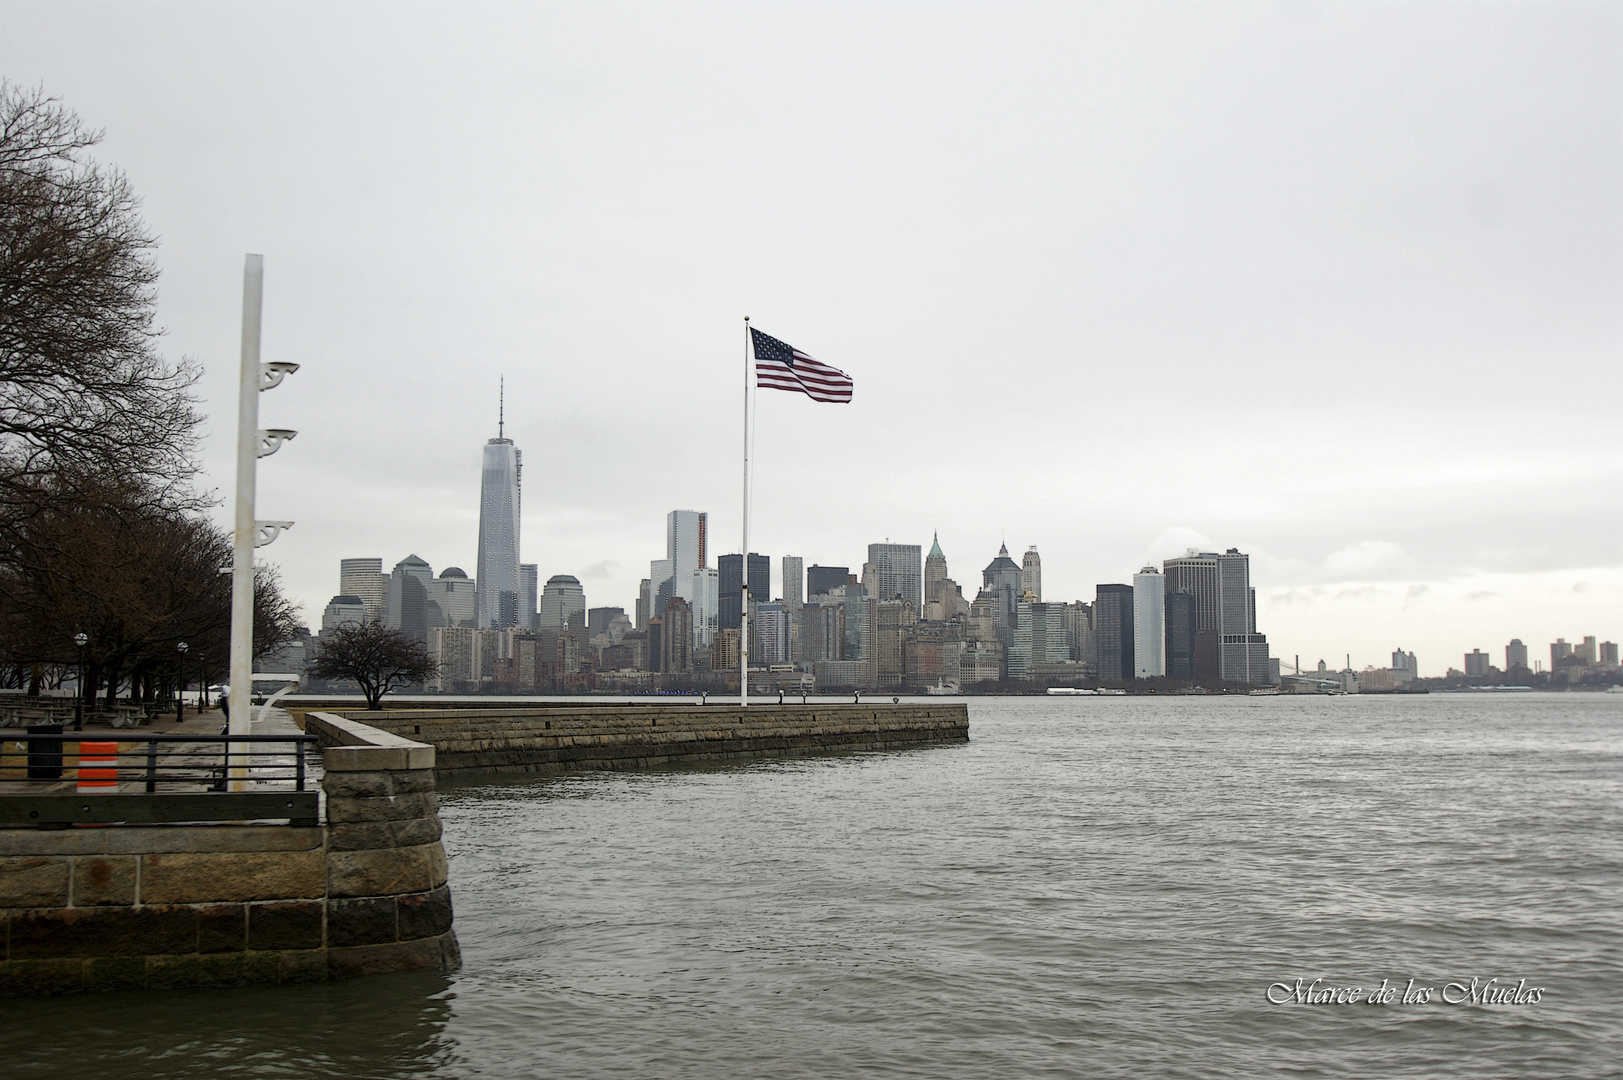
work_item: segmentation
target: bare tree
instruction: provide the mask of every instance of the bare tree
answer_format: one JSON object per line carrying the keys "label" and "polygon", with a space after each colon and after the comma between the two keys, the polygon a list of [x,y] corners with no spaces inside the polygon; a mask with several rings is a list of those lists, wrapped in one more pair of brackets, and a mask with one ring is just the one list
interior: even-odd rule
{"label": "bare tree", "polygon": [[[155,680],[168,680],[178,663],[177,643],[188,642],[187,662],[192,671],[224,670],[229,648],[231,582],[221,570],[231,564],[230,537],[201,515],[145,505],[139,492],[128,498],[104,482],[82,479],[74,487],[92,493],[86,503],[62,497],[8,531],[8,558],[0,562],[0,661],[14,673],[40,666],[43,679],[49,666],[73,666],[82,658],[72,635],[85,633],[86,693],[104,681],[111,699],[122,681],[150,689]],[[288,641],[299,625],[296,609],[281,592],[274,567],[256,570],[254,636],[257,656],[270,652]]]}
{"label": "bare tree", "polygon": [[[52,97],[0,80],[0,663],[36,686],[67,665],[86,665],[85,693],[104,681],[111,699],[123,682],[150,695],[155,683],[173,676],[182,639],[193,670],[224,669],[230,620],[230,539],[201,515],[208,501],[192,487],[198,421],[192,389],[199,372],[193,362],[168,362],[157,352],[155,239],[138,214],[138,201],[123,175],[88,155],[102,137]],[[262,654],[291,638],[298,621],[271,570],[260,570],[255,579],[255,645]],[[89,639],[82,653],[72,643],[78,631]]]}
{"label": "bare tree", "polygon": [[360,686],[369,710],[381,709],[381,697],[396,686],[422,682],[436,676],[439,667],[422,642],[400,631],[389,629],[375,620],[367,623],[348,623],[324,632],[313,674],[322,679],[354,679]]}
{"label": "bare tree", "polygon": [[102,138],[54,98],[0,81],[0,529],[47,506],[74,477],[131,477],[148,500],[197,505],[191,486],[197,420],[191,388],[199,372],[191,362],[167,363],[155,349],[155,239],[137,214],[138,201],[121,172],[91,160],[86,151]]}

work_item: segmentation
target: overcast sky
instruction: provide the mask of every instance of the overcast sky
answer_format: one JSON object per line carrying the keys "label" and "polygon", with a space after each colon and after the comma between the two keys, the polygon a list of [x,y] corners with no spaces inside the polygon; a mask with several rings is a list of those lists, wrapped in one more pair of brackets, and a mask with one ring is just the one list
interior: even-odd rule
{"label": "overcast sky", "polygon": [[97,156],[126,170],[158,235],[165,349],[203,362],[207,481],[230,495],[243,253],[265,255],[264,357],[304,366],[261,402],[261,422],[301,433],[259,469],[259,517],[297,521],[265,554],[317,626],[344,556],[421,557],[474,572],[481,444],[495,433],[498,377],[506,375],[508,433],[524,453],[523,560],[583,579],[589,604],[631,606],[673,507],[709,511],[712,559],[739,546],[743,318],[855,377],[850,407],[761,392],[751,549],[829,564],[861,565],[869,541],[940,542],[969,597],[1001,542],[1042,552],[1046,599],[1073,600],[1191,545],[1250,551],[1260,627],[1279,656],[1381,665],[1402,644],[1430,675],[1519,636],[1543,659],[1554,637],[1623,636],[1623,153],[1623,6],[1615,4],[290,4],[81,4],[0,2],[0,75],[48,90],[107,133]]}

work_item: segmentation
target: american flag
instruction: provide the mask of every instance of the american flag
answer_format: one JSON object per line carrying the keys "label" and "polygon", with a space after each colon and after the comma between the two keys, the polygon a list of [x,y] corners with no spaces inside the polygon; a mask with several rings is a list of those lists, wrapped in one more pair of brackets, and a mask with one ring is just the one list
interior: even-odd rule
{"label": "american flag", "polygon": [[819,402],[850,403],[853,391],[853,381],[846,373],[818,361],[797,349],[752,327],[750,331],[756,364],[757,386],[803,393]]}

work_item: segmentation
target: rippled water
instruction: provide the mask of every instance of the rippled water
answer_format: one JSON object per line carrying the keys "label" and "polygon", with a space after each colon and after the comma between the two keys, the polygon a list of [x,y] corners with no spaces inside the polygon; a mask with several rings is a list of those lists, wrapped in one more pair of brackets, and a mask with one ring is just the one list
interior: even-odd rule
{"label": "rippled water", "polygon": [[[9,1076],[723,1077],[980,1076],[1623,1076],[1623,697],[1571,695],[1305,699],[975,699],[969,745],[698,769],[448,785],[441,789],[464,969],[454,977],[406,976],[300,988],[106,995],[0,1005],[0,1057]],[[1474,978],[1544,988],[1538,1004],[1268,1004],[1268,985],[1320,978],[1334,986],[1442,987]]]}

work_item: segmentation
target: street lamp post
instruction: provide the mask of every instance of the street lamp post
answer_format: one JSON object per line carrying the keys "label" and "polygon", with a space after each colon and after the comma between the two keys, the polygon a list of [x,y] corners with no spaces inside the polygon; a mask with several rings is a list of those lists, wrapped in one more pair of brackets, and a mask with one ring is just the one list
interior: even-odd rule
{"label": "street lamp post", "polygon": [[177,650],[179,654],[178,665],[178,687],[177,691],[176,720],[177,725],[183,722],[184,716],[184,689],[185,685],[184,658],[188,648],[188,642],[182,641],[177,644]]}
{"label": "street lamp post", "polygon": [[[268,456],[297,433],[289,429],[259,429],[259,393],[276,387],[299,366],[290,362],[260,362],[263,283],[263,260],[261,255],[248,254],[244,266],[236,481],[233,541],[231,630],[230,634],[228,736],[247,735],[250,729],[253,657],[254,550],[272,543],[293,522],[255,519],[257,458]],[[242,790],[247,778],[247,757],[233,753],[228,740],[227,751],[230,790]]]}
{"label": "street lamp post", "polygon": [[74,731],[83,731],[83,713],[85,693],[85,674],[84,651],[89,639],[85,633],[80,632],[75,634],[73,639],[78,651],[78,669],[79,673],[76,698]]}

